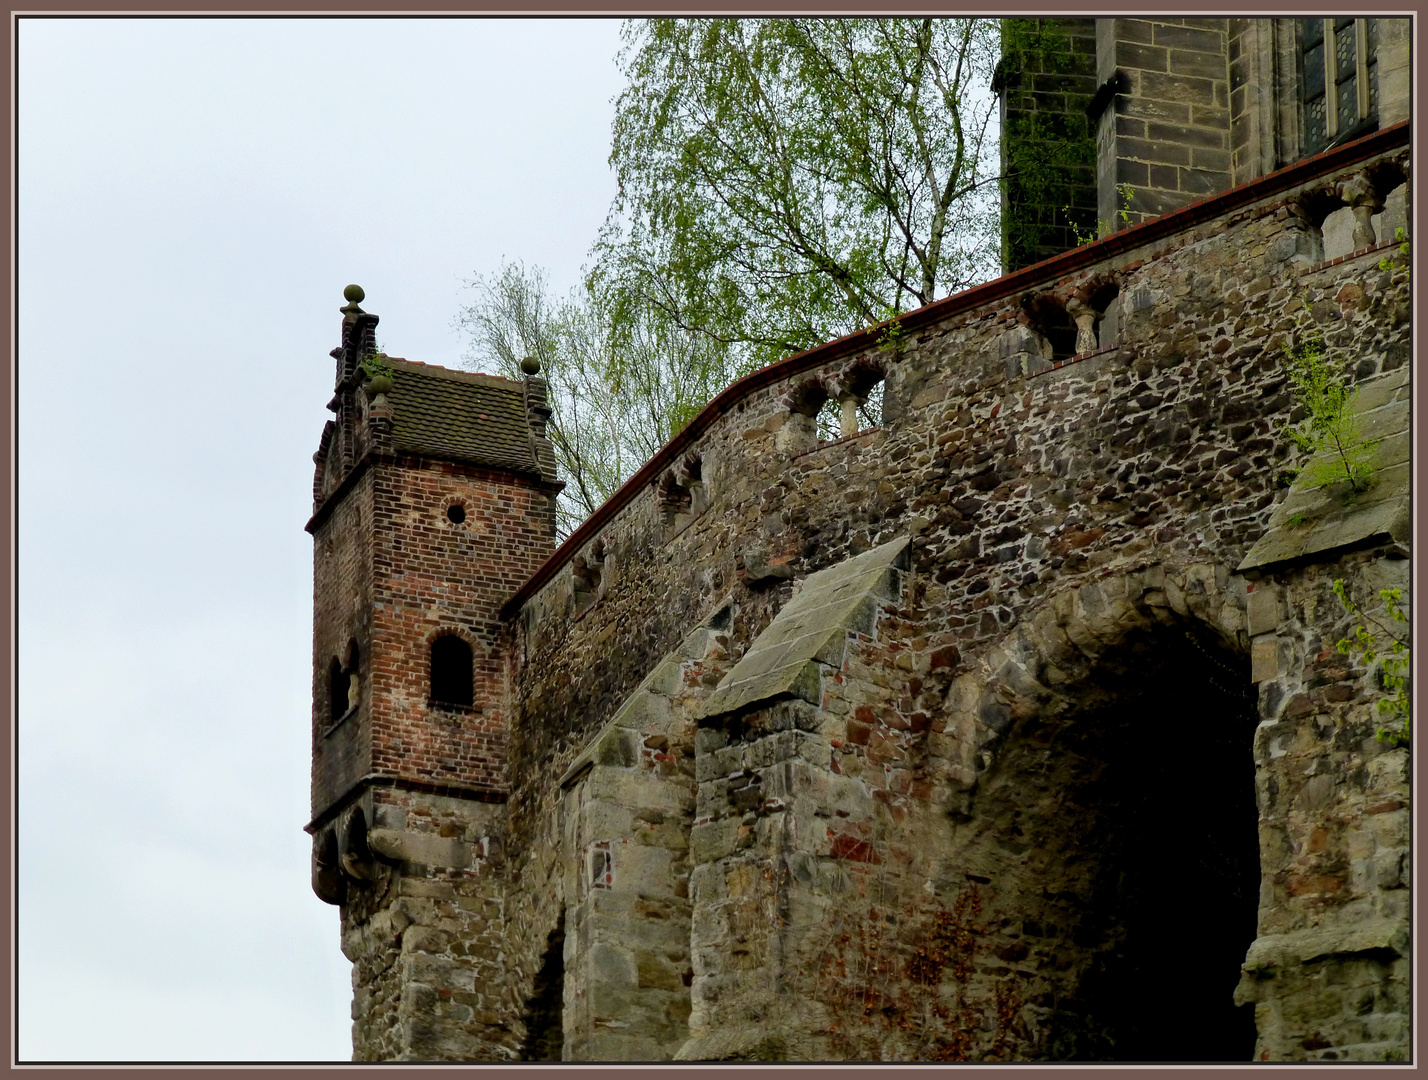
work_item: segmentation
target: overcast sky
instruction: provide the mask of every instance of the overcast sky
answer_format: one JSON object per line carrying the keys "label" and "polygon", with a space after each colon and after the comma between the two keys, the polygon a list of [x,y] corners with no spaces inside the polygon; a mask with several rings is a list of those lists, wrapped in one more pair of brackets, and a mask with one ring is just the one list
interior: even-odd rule
{"label": "overcast sky", "polygon": [[361,283],[390,354],[455,366],[464,346],[451,326],[469,277],[513,258],[547,267],[557,289],[573,285],[615,190],[607,165],[619,24],[605,21],[21,20],[19,27],[19,605],[20,651],[19,1051],[22,1060],[346,1060],[349,1056],[349,966],[339,950],[337,909],[318,902],[309,887],[308,794],[311,584],[311,457],[327,414],[344,285]]}

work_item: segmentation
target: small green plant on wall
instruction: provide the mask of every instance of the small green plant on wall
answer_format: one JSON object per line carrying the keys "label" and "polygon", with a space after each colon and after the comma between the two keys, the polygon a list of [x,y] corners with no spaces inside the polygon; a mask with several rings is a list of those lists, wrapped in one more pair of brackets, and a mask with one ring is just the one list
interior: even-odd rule
{"label": "small green plant on wall", "polygon": [[373,352],[364,357],[361,365],[363,372],[368,376],[368,389],[371,394],[385,394],[393,388],[394,382],[394,369],[385,362],[384,353]]}
{"label": "small green plant on wall", "polygon": [[[1406,261],[1410,252],[1410,246],[1403,228],[1395,228],[1395,240],[1399,245],[1399,254]],[[1393,269],[1396,265],[1390,257],[1383,257],[1379,263],[1379,269],[1385,271]]]}
{"label": "small green plant on wall", "polygon": [[884,307],[883,312],[884,317],[882,328],[876,338],[877,348],[885,353],[900,354],[906,345],[906,333],[900,321],[900,313],[896,307]]}
{"label": "small green plant on wall", "polygon": [[[1377,710],[1389,721],[1376,732],[1376,739],[1393,747],[1408,746],[1410,737],[1410,700],[1408,678],[1411,662],[1410,647],[1406,639],[1378,619],[1366,613],[1349,597],[1343,580],[1335,578],[1332,588],[1343,607],[1358,622],[1349,636],[1338,640],[1336,648],[1342,654],[1360,659],[1367,665],[1380,664],[1380,681],[1387,695],[1378,701]],[[1401,608],[1402,594],[1400,589],[1382,589],[1379,593],[1390,621],[1404,626],[1405,632],[1408,616]]]}
{"label": "small green plant on wall", "polygon": [[1378,441],[1365,439],[1359,430],[1356,411],[1357,390],[1349,385],[1342,361],[1326,356],[1321,338],[1314,336],[1293,347],[1286,343],[1283,350],[1284,365],[1290,380],[1292,396],[1305,412],[1302,420],[1284,425],[1284,434],[1298,447],[1312,456],[1299,475],[1314,487],[1326,487],[1339,483],[1347,483],[1351,498],[1367,490],[1374,478]]}
{"label": "small green plant on wall", "polygon": [[[1112,231],[1112,222],[1102,217],[1097,223],[1096,232],[1083,234],[1072,220],[1070,226],[1078,246],[1084,246],[1110,235]],[[1132,224],[1130,205],[1134,190],[1133,186],[1127,183],[1116,185],[1116,190],[1120,198],[1121,205],[1116,215],[1122,223],[1123,227]],[[1072,215],[1071,206],[1067,205],[1062,208],[1063,215],[1070,221]]]}
{"label": "small green plant on wall", "polygon": [[393,376],[394,370],[391,366],[385,363],[384,355],[374,352],[366,355],[362,361],[362,369],[371,380],[380,377],[385,377],[389,379]]}

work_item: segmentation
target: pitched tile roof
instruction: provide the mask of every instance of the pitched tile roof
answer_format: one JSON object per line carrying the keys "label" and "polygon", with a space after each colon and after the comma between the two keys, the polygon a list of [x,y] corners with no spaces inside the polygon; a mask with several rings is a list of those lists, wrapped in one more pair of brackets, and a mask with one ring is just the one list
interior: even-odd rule
{"label": "pitched tile roof", "polygon": [[385,361],[393,370],[393,389],[386,395],[393,415],[392,443],[395,450],[467,461],[539,475],[541,471],[532,443],[522,383],[496,376],[466,372],[387,357]]}

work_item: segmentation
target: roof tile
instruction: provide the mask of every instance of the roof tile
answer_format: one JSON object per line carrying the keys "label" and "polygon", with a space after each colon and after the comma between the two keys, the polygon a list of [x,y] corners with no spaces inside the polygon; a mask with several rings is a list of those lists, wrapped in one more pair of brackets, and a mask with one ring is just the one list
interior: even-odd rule
{"label": "roof tile", "polygon": [[393,415],[392,444],[395,450],[468,461],[539,475],[541,470],[534,451],[526,413],[522,383],[496,376],[465,372],[392,358],[385,359],[393,370],[393,388],[387,395]]}

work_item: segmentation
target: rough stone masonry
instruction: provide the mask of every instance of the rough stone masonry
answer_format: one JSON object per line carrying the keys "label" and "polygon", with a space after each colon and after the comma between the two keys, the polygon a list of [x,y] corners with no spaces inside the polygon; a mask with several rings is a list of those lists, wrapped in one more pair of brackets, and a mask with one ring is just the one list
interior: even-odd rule
{"label": "rough stone masonry", "polygon": [[[1304,20],[1091,20],[1100,64],[1140,65],[1107,77],[1113,118],[1160,109],[1177,64],[1204,80],[1237,185],[1196,198],[1104,237],[905,316],[895,346],[862,332],[784,360],[729,387],[557,550],[546,386],[533,363],[518,381],[372,356],[376,320],[349,287],[330,421],[315,459],[313,888],[341,911],[342,949],[353,963],[355,1060],[1397,1061],[1409,1052],[1409,750],[1378,740],[1381,671],[1335,649],[1352,624],[1332,584],[1380,615],[1379,589],[1409,587],[1410,274],[1398,234],[1410,221],[1405,38],[1392,20],[1321,20],[1317,31],[1374,43],[1375,122],[1314,157],[1274,158],[1290,105],[1248,92],[1264,57],[1305,44]],[[1307,486],[1283,425],[1296,418],[1284,349],[1311,341],[1346,366],[1379,461],[1375,484],[1362,495]],[[1100,172],[1114,179],[1142,136],[1103,137]],[[820,441],[815,416],[832,402],[845,419],[841,437]],[[856,406],[881,392],[881,423],[858,430]],[[1204,55],[1222,57],[1224,94]]]}

